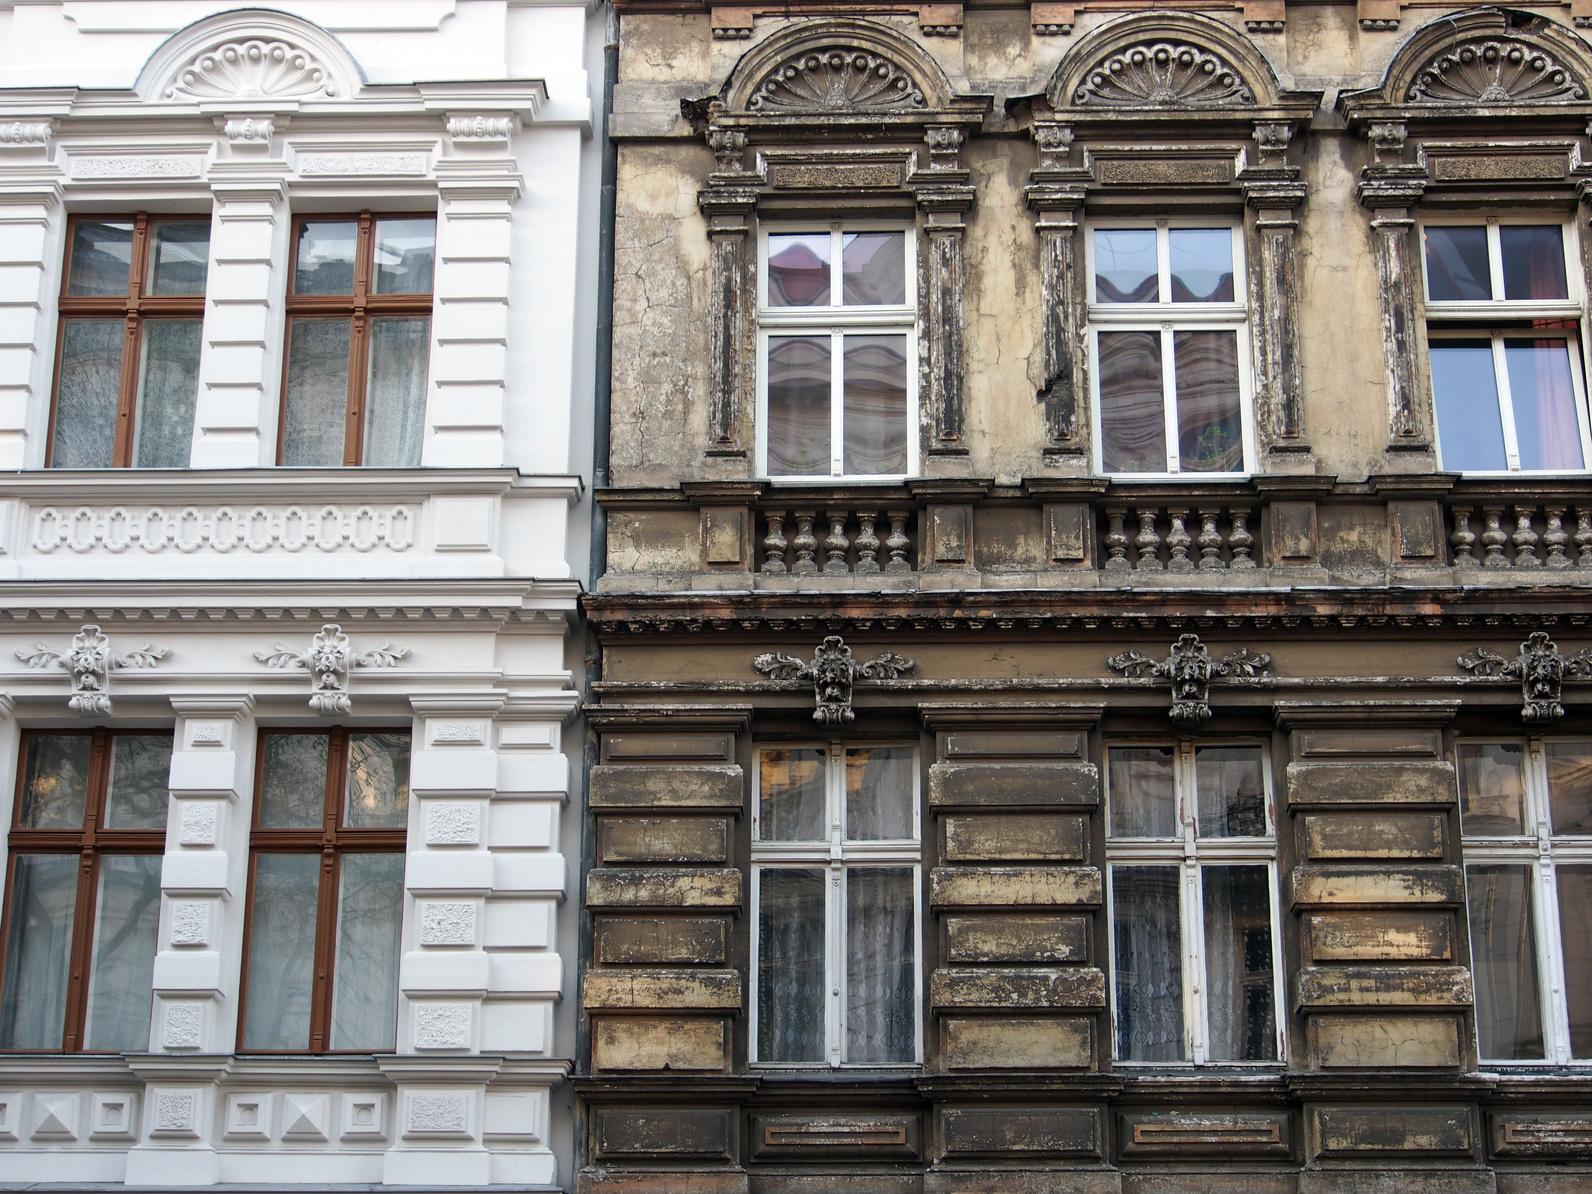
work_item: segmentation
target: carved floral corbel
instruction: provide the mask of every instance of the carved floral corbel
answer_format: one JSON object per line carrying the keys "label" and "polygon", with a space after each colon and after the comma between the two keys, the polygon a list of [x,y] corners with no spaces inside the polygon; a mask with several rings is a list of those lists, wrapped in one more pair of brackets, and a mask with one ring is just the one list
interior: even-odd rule
{"label": "carved floral corbel", "polygon": [[855,716],[852,706],[853,686],[858,679],[879,680],[895,680],[915,667],[915,661],[892,652],[886,652],[865,662],[858,662],[840,636],[828,636],[818,647],[810,664],[784,653],[763,653],[753,660],[754,669],[776,680],[797,682],[810,681],[814,686],[815,704],[814,721],[828,725],[853,721]]}
{"label": "carved floral corbel", "polygon": [[338,624],[329,623],[313,636],[307,651],[295,652],[278,641],[273,651],[255,651],[254,658],[272,668],[302,667],[312,672],[312,694],[308,703],[313,710],[324,715],[345,714],[351,711],[351,701],[347,691],[349,674],[356,667],[390,667],[409,654],[409,648],[394,648],[388,642],[366,652],[356,652]]}
{"label": "carved floral corbel", "polygon": [[1209,686],[1213,679],[1219,677],[1258,677],[1270,670],[1270,654],[1255,652],[1246,646],[1215,660],[1196,634],[1182,634],[1172,645],[1167,658],[1158,662],[1132,649],[1107,659],[1108,667],[1131,677],[1153,676],[1170,680],[1173,702],[1169,717],[1178,724],[1192,728],[1210,719]]}
{"label": "carved floral corbel", "polygon": [[152,668],[171,651],[166,647],[157,648],[146,642],[142,647],[123,654],[115,654],[98,624],[84,624],[65,652],[52,651],[41,641],[32,652],[16,651],[17,658],[33,669],[59,665],[71,673],[73,692],[68,703],[70,709],[86,715],[104,715],[111,713],[111,702],[108,692],[109,673],[113,670],[133,668]]}
{"label": "carved floral corbel", "polygon": [[1561,702],[1563,681],[1567,678],[1579,679],[1592,678],[1592,648],[1585,648],[1574,656],[1564,656],[1546,631],[1535,631],[1521,644],[1519,657],[1509,659],[1487,648],[1477,648],[1458,657],[1459,666],[1479,677],[1520,678],[1523,698],[1522,720],[1528,723],[1550,722],[1563,716],[1565,711]]}

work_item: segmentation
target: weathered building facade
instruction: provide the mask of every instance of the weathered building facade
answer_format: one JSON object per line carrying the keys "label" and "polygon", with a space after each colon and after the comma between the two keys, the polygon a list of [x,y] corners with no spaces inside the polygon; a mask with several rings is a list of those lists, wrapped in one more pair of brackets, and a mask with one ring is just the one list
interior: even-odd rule
{"label": "weathered building facade", "polygon": [[1592,1182],[1592,724],[1580,682],[1591,675],[1592,477],[1585,377],[1591,53],[1579,4],[1506,11],[1395,3],[709,5],[692,0],[623,0],[611,134],[618,148],[612,431],[598,469],[607,565],[587,609],[596,643],[579,1070],[579,1187],[665,1192],[1570,1191]]}

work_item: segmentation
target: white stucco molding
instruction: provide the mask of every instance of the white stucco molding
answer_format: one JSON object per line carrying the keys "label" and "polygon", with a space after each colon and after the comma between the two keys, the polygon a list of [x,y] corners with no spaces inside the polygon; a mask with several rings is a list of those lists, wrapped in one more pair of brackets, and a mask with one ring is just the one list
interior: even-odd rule
{"label": "white stucco molding", "polygon": [[336,37],[310,22],[282,12],[265,9],[240,9],[206,18],[176,32],[149,57],[134,88],[145,103],[198,105],[203,112],[258,104],[276,110],[294,111],[300,103],[353,98],[365,85],[363,73],[355,59]]}

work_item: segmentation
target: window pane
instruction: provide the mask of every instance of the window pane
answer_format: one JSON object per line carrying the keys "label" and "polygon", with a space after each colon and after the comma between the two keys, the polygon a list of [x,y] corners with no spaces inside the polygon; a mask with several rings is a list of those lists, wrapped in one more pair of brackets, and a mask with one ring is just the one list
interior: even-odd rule
{"label": "window pane", "polygon": [[844,337],[844,472],[857,475],[902,474],[907,471],[908,405],[905,335],[848,335]]}
{"label": "window pane", "polygon": [[1518,835],[1523,833],[1524,747],[1518,744],[1501,743],[1497,744],[1461,744],[1458,748],[1460,803],[1462,833],[1468,836],[1501,836]]}
{"label": "window pane", "polygon": [[831,274],[831,239],[828,233],[770,235],[768,247],[768,306],[773,307],[825,306],[830,304]]}
{"label": "window pane", "polygon": [[1159,281],[1155,229],[1095,229],[1093,236],[1095,263],[1096,301],[1100,303],[1134,303],[1159,301]]}
{"label": "window pane", "polygon": [[849,868],[846,874],[847,910],[846,1060],[853,1063],[912,1063],[915,1059],[915,952],[913,871],[909,868]]}
{"label": "window pane", "polygon": [[246,1016],[244,1043],[246,1049],[299,1051],[309,1048],[320,858],[318,854],[257,854],[251,910]]}
{"label": "window pane", "polygon": [[1167,466],[1160,331],[1099,332],[1098,336],[1099,380],[1103,471],[1108,472],[1166,472]]}
{"label": "window pane", "polygon": [[830,475],[831,471],[831,339],[825,337],[770,337],[768,344],[768,468],[770,476]]}
{"label": "window pane", "polygon": [[82,829],[84,820],[88,777],[93,739],[89,734],[66,735],[36,735],[29,736],[18,824],[23,829]]}
{"label": "window pane", "polygon": [[1169,231],[1169,250],[1173,302],[1232,302],[1234,298],[1232,247],[1232,230],[1225,228],[1212,229],[1173,229]]}
{"label": "window pane", "polygon": [[910,746],[846,749],[846,838],[854,840],[910,840],[916,837],[913,813],[913,795],[915,768],[915,752]]}
{"label": "window pane", "polygon": [[1180,470],[1187,472],[1241,472],[1244,466],[1236,332],[1230,331],[1179,331],[1174,334],[1175,373],[1177,386]]}
{"label": "window pane", "polygon": [[374,292],[381,294],[430,294],[433,288],[436,222],[434,217],[377,220],[375,229]]}
{"label": "window pane", "polygon": [[323,822],[330,739],[324,734],[267,734],[264,740],[263,777],[259,823],[262,828],[320,828]]}
{"label": "window pane", "polygon": [[1467,885],[1479,1050],[1483,1059],[1538,1059],[1544,1056],[1530,891],[1530,867],[1523,865],[1480,865],[1467,867]]}
{"label": "window pane", "polygon": [[148,293],[152,295],[197,296],[205,294],[211,226],[210,220],[198,221],[161,221],[154,225],[150,261],[151,274]]}
{"label": "window pane", "polygon": [[1508,340],[1504,346],[1521,469],[1531,470],[1577,470],[1584,465],[1567,341],[1560,339]]}
{"label": "window pane", "polygon": [[167,822],[170,770],[174,738],[169,734],[135,735],[114,735],[111,739],[110,772],[107,789],[105,823],[107,829],[165,829]]}
{"label": "window pane", "polygon": [[77,889],[78,855],[17,854],[14,860],[11,899],[6,918],[8,927],[0,993],[0,1049],[61,1049],[62,1044]]}
{"label": "window pane", "polygon": [[117,319],[64,319],[51,468],[103,468],[112,466],[118,407],[125,320]]}
{"label": "window pane", "polygon": [[1491,342],[1443,340],[1430,343],[1431,375],[1443,468],[1456,471],[1504,470],[1507,466]]}
{"label": "window pane", "polygon": [[410,734],[404,733],[351,733],[349,743],[349,763],[345,807],[345,824],[351,827],[366,828],[398,828],[406,825],[409,800]]}
{"label": "window pane", "polygon": [[354,268],[358,237],[357,221],[306,222],[300,227],[295,264],[294,293],[300,295],[351,295],[354,290]]}
{"label": "window pane", "polygon": [[822,1062],[825,1052],[824,972],[825,944],[825,871],[814,868],[762,870],[760,874],[759,915],[758,1056],[763,1062]]}
{"label": "window pane", "polygon": [[324,319],[295,318],[291,321],[282,453],[283,465],[333,467],[343,465],[347,406],[348,362],[352,321],[346,318]]}
{"label": "window pane", "polygon": [[341,858],[337,940],[329,1048],[334,1050],[391,1051],[395,1046],[404,862],[404,854],[346,854]]}
{"label": "window pane", "polygon": [[1201,868],[1206,950],[1206,985],[1209,1016],[1208,1057],[1217,1061],[1272,1061],[1277,1055],[1269,873],[1266,866],[1209,866]]}
{"label": "window pane", "polygon": [[1173,784],[1173,750],[1168,747],[1111,748],[1109,755],[1110,836],[1168,838],[1179,836]]}
{"label": "window pane", "polygon": [[190,464],[199,373],[202,320],[159,319],[146,321],[143,327],[142,354],[133,447],[133,466],[144,468],[186,468]]}
{"label": "window pane", "polygon": [[1509,300],[1554,300],[1568,297],[1562,229],[1556,225],[1502,226],[1500,232],[1505,298]]}
{"label": "window pane", "polygon": [[905,234],[901,232],[866,232],[842,234],[842,260],[843,302],[847,305],[898,305],[906,302]]}
{"label": "window pane", "polygon": [[1184,1038],[1179,889],[1179,868],[1175,866],[1112,866],[1117,1058],[1123,1061],[1174,1062],[1184,1059]]}
{"label": "window pane", "polygon": [[67,291],[68,296],[125,296],[129,293],[134,227],[133,222],[103,222],[78,220],[74,225],[71,251],[70,274]]}
{"label": "window pane", "polygon": [[1486,230],[1484,226],[1428,226],[1423,231],[1429,299],[1433,301],[1483,301],[1492,299]]}
{"label": "window pane", "polygon": [[362,462],[366,467],[419,467],[424,430],[430,342],[430,317],[384,317],[372,319]]}
{"label": "window pane", "polygon": [[148,1047],[151,1012],[153,965],[156,954],[160,906],[161,855],[103,855],[101,860],[84,1033],[85,1049],[100,1051],[142,1051]]}
{"label": "window pane", "polygon": [[1198,837],[1209,838],[1266,835],[1267,831],[1262,755],[1259,747],[1198,747],[1195,752],[1198,801]]}
{"label": "window pane", "polygon": [[1592,743],[1550,742],[1545,745],[1552,832],[1563,835],[1592,835]]}
{"label": "window pane", "polygon": [[1559,865],[1556,873],[1572,1055],[1579,1059],[1592,1058],[1592,867]]}
{"label": "window pane", "polygon": [[760,752],[760,788],[759,839],[764,841],[819,840],[826,837],[825,762],[826,752],[817,748],[796,748],[785,750],[764,750]]}

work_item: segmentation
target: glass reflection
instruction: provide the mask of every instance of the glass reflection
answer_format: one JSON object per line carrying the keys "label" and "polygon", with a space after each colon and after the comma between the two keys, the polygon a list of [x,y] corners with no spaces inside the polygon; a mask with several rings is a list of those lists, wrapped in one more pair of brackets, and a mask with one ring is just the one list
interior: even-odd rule
{"label": "glass reflection", "polygon": [[73,226],[71,254],[67,292],[68,296],[125,297],[129,291],[134,233],[134,223],[78,220]]}
{"label": "glass reflection", "polygon": [[1428,226],[1423,229],[1428,295],[1430,301],[1485,301],[1493,298],[1485,226]]}
{"label": "glass reflection", "polygon": [[1504,340],[1504,350],[1520,466],[1524,470],[1578,470],[1584,466],[1568,346],[1564,339]]}
{"label": "glass reflection", "polygon": [[1509,300],[1562,300],[1568,297],[1563,236],[1559,225],[1500,226],[1500,246],[1504,279],[1504,297]]}
{"label": "glass reflection", "polygon": [[825,751],[819,748],[794,748],[760,751],[760,786],[759,839],[765,841],[813,841],[825,838]]}
{"label": "glass reflection", "polygon": [[29,737],[18,821],[19,827],[30,829],[82,829],[84,821],[88,777],[93,739],[89,734],[49,735],[34,734]]}
{"label": "glass reflection", "polygon": [[298,295],[351,295],[354,290],[354,274],[358,237],[358,223],[354,221],[306,222],[300,226],[296,255],[293,292]]}
{"label": "glass reflection", "polygon": [[407,733],[350,733],[349,757],[344,816],[344,824],[356,828],[401,828],[406,825],[409,801],[410,737]]}
{"label": "glass reflection", "polygon": [[1454,471],[1504,470],[1507,464],[1490,341],[1434,340],[1430,346],[1431,377],[1443,468]]}
{"label": "glass reflection", "polygon": [[148,1045],[152,1000],[152,984],[159,918],[161,854],[143,855],[105,855],[101,860],[85,1017],[84,1048],[96,1051],[143,1051]]}
{"label": "glass reflection", "polygon": [[203,295],[206,287],[211,226],[209,221],[162,221],[154,224],[150,260],[149,293],[153,295],[194,296]]}
{"label": "glass reflection", "polygon": [[1273,954],[1272,950],[1270,878],[1266,866],[1235,865],[1201,867],[1206,949],[1206,981],[1209,1018],[1208,1058],[1217,1061],[1272,1061],[1277,1057]]}
{"label": "glass reflection", "polygon": [[1103,470],[1108,473],[1166,472],[1167,466],[1161,339],[1159,331],[1102,332],[1098,334],[1100,414]]}
{"label": "glass reflection", "polygon": [[244,1048],[252,1050],[277,1051],[304,1051],[310,1046],[310,1035],[320,856],[315,854],[257,854],[251,906]]}
{"label": "glass reflection", "polygon": [[435,219],[431,217],[386,219],[376,220],[374,256],[374,292],[380,294],[428,294],[432,291],[435,253]]}
{"label": "glass reflection", "polygon": [[1112,866],[1112,882],[1116,1023],[1116,1054],[1119,1060],[1138,1062],[1174,1062],[1184,1060],[1182,961],[1180,922],[1179,868],[1173,866]]}
{"label": "glass reflection", "polygon": [[1552,832],[1559,835],[1592,835],[1592,743],[1551,741],[1545,744]]}
{"label": "glass reflection", "polygon": [[1146,303],[1159,301],[1158,265],[1155,229],[1095,229],[1093,235],[1096,301],[1100,303]]}
{"label": "glass reflection", "polygon": [[1242,427],[1236,332],[1228,331],[1178,331],[1173,335],[1176,380],[1180,470],[1186,472],[1240,472],[1243,468]]}
{"label": "glass reflection", "polygon": [[1523,833],[1524,748],[1521,744],[1501,743],[1464,743],[1457,748],[1462,832],[1467,836],[1513,836]]}
{"label": "glass reflection", "polygon": [[1484,1059],[1541,1059],[1544,1054],[1528,865],[1474,865],[1466,868],[1479,1052]]}
{"label": "glass reflection", "polygon": [[330,738],[322,734],[272,733],[264,738],[263,779],[258,824],[263,828],[320,828],[324,817]]}
{"label": "glass reflection", "polygon": [[900,305],[906,302],[905,233],[895,232],[846,233],[842,235],[842,269],[843,303],[847,305]]}
{"label": "glass reflection", "polygon": [[802,476],[831,474],[831,343],[829,337],[779,336],[768,339],[767,423],[768,469],[770,476]]}
{"label": "glass reflection", "polygon": [[915,938],[913,908],[913,871],[909,868],[858,867],[846,871],[847,929],[846,1060],[861,1064],[911,1063],[915,1056]]}
{"label": "glass reflection", "polygon": [[773,307],[829,306],[831,283],[831,236],[827,233],[807,234],[771,234],[768,239],[768,306]]}
{"label": "glass reflection", "polygon": [[1572,1055],[1578,1059],[1592,1058],[1592,866],[1561,866],[1556,867],[1556,878]]}
{"label": "glass reflection", "polygon": [[1108,774],[1110,805],[1110,836],[1114,838],[1172,838],[1178,836],[1178,822],[1173,783],[1174,754],[1171,747],[1126,747],[1110,749],[1108,759]]}
{"label": "glass reflection", "polygon": [[845,335],[844,340],[844,472],[851,475],[881,475],[904,474],[907,470],[908,405],[907,378],[907,336],[899,335]]}
{"label": "glass reflection", "polygon": [[1261,751],[1256,747],[1230,747],[1198,747],[1195,752],[1198,807],[1197,834],[1202,838],[1266,836],[1267,824]]}
{"label": "glass reflection", "polygon": [[825,909],[825,871],[817,868],[766,868],[759,871],[758,935],[758,1059],[765,1062],[806,1063],[824,1060]]}
{"label": "glass reflection", "polygon": [[4,985],[0,987],[0,1049],[58,1049],[62,1047],[76,901],[79,855],[18,854],[12,865],[10,906],[6,911],[6,938],[3,965]]}
{"label": "glass reflection", "polygon": [[171,734],[149,735],[120,734],[111,738],[110,772],[107,787],[105,823],[109,829],[162,829],[166,828],[169,797],[169,779],[173,742]]}
{"label": "glass reflection", "polygon": [[348,854],[340,862],[337,939],[329,1048],[342,1051],[389,1051],[394,1049],[403,894],[403,854]]}
{"label": "glass reflection", "polygon": [[1172,302],[1231,302],[1234,298],[1234,286],[1232,252],[1232,230],[1224,228],[1214,229],[1173,229],[1169,231],[1169,249],[1172,295]]}

